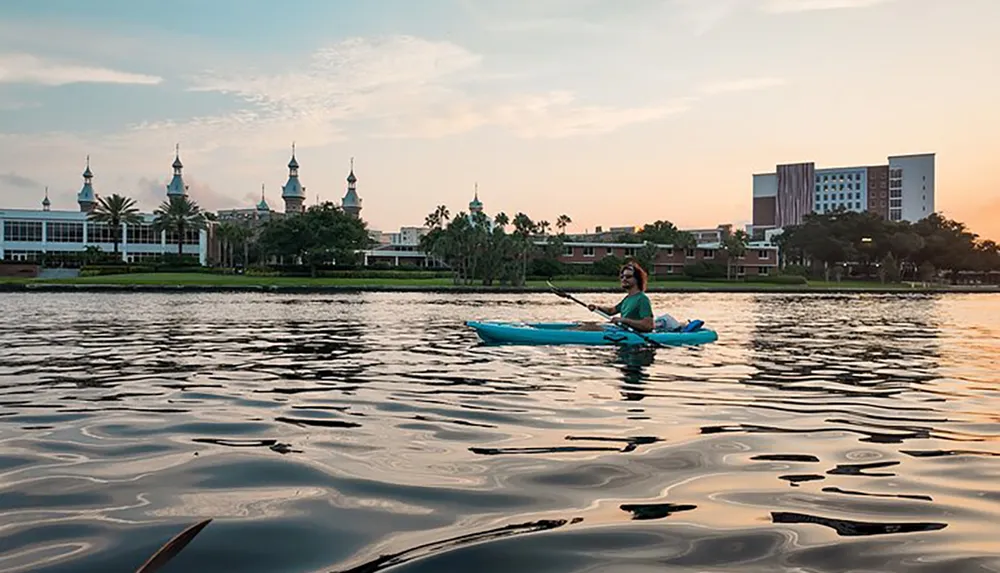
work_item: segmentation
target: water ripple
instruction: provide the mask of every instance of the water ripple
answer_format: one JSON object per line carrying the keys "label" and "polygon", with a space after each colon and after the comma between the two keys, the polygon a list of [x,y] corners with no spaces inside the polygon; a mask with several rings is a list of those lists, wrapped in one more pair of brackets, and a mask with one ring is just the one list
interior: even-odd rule
{"label": "water ripple", "polygon": [[[656,309],[703,320],[721,332],[714,345],[653,349],[483,346],[461,323],[474,319],[535,320],[593,319],[585,310],[550,295],[357,294],[337,296],[254,294],[9,294],[0,304],[0,476],[0,571],[133,571],[173,535],[203,518],[213,521],[169,566],[179,571],[304,572],[542,571],[782,570],[985,571],[1000,569],[994,524],[1000,519],[1000,375],[1000,297],[992,295],[653,294]],[[615,296],[590,294],[594,302],[611,302]]]}

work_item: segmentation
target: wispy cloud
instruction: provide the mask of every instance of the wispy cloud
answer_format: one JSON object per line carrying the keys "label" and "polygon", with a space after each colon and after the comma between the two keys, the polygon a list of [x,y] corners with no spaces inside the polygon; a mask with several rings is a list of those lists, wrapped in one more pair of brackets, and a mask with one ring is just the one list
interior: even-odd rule
{"label": "wispy cloud", "polygon": [[11,172],[5,174],[0,174],[0,184],[7,185],[23,189],[36,189],[40,187],[40,183],[30,178]]}
{"label": "wispy cloud", "polygon": [[774,13],[788,13],[812,11],[858,8],[864,8],[894,1],[896,0],[765,0],[762,6],[763,11]]}
{"label": "wispy cloud", "polygon": [[0,83],[24,83],[56,86],[77,83],[145,84],[152,85],[162,83],[162,77],[120,71],[108,68],[56,61],[28,54],[14,53],[16,54],[0,54]]}
{"label": "wispy cloud", "polygon": [[308,121],[314,132],[323,127],[327,137],[337,136],[343,123],[366,121],[377,124],[372,133],[388,137],[443,137],[489,125],[501,126],[523,137],[559,137],[582,133],[603,133],[631,123],[660,119],[687,109],[674,100],[654,105],[621,108],[586,104],[567,91],[498,93],[479,84],[493,78],[496,73],[484,70],[481,56],[453,43],[406,36],[395,36],[376,40],[352,39],[315,52],[307,69],[276,74],[256,73],[228,75],[213,72],[196,78],[192,90],[234,94],[251,106],[238,114],[221,118],[207,118],[201,121],[228,124],[247,122],[287,124]]}

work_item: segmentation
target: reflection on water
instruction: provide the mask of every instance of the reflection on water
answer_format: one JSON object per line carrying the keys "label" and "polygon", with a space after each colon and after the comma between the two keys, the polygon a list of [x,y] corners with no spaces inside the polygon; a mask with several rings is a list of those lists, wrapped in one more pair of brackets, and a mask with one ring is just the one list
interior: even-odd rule
{"label": "reflection on water", "polygon": [[133,571],[169,538],[197,520],[214,519],[167,569],[182,571],[505,571],[809,570],[986,571],[1000,566],[995,524],[1000,518],[1000,415],[1000,342],[1000,297],[994,296],[728,294],[652,295],[654,306],[682,318],[701,318],[721,333],[718,343],[695,347],[640,349],[482,345],[462,324],[466,319],[535,320],[591,319],[587,312],[552,295],[355,294],[339,296],[244,294],[7,294],[0,306],[0,571]]}

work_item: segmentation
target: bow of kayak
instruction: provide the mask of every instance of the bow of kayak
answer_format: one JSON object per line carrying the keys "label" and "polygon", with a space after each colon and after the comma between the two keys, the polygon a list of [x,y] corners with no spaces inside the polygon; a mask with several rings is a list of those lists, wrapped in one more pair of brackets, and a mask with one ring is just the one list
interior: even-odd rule
{"label": "bow of kayak", "polygon": [[[650,343],[636,334],[627,330],[610,325],[599,331],[575,330],[579,323],[569,322],[538,322],[534,323],[491,321],[467,321],[466,325],[474,329],[483,342],[498,344],[554,345],[561,344],[592,345],[642,345]],[[717,340],[718,336],[715,331],[704,327],[688,332],[669,332],[661,331],[644,333],[645,337],[659,344],[668,345],[692,345],[709,343]]]}

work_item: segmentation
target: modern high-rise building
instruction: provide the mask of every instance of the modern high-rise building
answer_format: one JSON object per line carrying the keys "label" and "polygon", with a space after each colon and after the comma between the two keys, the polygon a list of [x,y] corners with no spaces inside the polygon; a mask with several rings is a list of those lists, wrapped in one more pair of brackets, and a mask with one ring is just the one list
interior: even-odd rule
{"label": "modern high-rise building", "polygon": [[805,213],[826,213],[841,209],[858,212],[871,211],[891,221],[917,221],[935,212],[935,153],[910,155],[890,156],[884,165],[823,168],[818,170],[813,162],[777,165],[774,173],[753,174],[753,212],[750,233],[756,238],[762,238],[766,231],[800,223]]}

